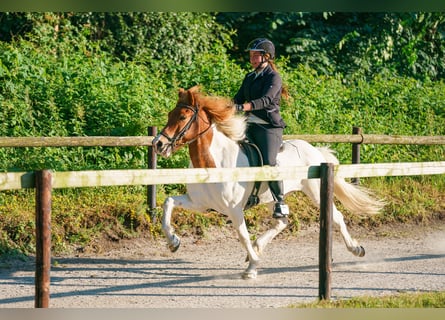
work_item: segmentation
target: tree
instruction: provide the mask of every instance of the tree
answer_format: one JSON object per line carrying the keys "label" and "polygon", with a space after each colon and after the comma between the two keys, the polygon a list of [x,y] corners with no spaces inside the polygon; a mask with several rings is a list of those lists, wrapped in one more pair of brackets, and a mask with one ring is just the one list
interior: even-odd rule
{"label": "tree", "polygon": [[238,32],[233,41],[237,44],[230,53],[237,59],[243,59],[245,46],[253,38],[263,36],[268,37],[276,44],[278,55],[288,56],[292,64],[308,65],[323,74],[332,74],[339,73],[344,75],[357,74],[367,77],[384,70],[421,79],[427,78],[436,80],[445,78],[445,14],[441,13],[303,13],[252,12],[254,13],[218,13],[217,18],[218,22]]}

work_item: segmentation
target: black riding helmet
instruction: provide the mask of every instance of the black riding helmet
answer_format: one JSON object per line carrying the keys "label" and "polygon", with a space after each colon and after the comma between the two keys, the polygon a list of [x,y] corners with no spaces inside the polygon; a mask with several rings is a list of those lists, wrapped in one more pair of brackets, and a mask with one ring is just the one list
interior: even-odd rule
{"label": "black riding helmet", "polygon": [[275,58],[275,49],[274,45],[269,39],[265,38],[257,38],[253,40],[248,44],[246,51],[257,51],[270,54],[269,55],[271,60]]}

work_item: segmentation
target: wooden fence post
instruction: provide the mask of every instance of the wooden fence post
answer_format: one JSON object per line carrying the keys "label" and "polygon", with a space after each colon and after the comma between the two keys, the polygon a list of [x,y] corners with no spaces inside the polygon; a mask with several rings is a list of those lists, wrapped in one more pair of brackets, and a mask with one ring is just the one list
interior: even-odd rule
{"label": "wooden fence post", "polygon": [[[152,222],[154,222],[156,217],[156,211],[155,213],[156,205],[156,185],[148,185],[147,188],[147,196],[148,212],[150,215]],[[157,165],[157,156],[152,146],[148,146],[148,169],[156,169]],[[154,127],[150,126],[149,128],[148,126],[148,135],[151,136],[156,136],[157,134],[157,128],[155,125]]]}
{"label": "wooden fence post", "polygon": [[334,175],[334,165],[331,163],[322,163],[320,167],[320,179],[321,183],[320,190],[320,224],[319,247],[319,300],[329,300],[331,293],[331,282],[332,260],[332,226],[333,204],[333,191],[334,185],[333,181]]}
{"label": "wooden fence post", "polygon": [[[359,143],[352,143],[352,164],[359,164],[360,162],[360,146],[361,142]],[[354,125],[352,132],[352,134],[362,135],[362,129],[359,127],[355,127]],[[359,183],[359,178],[352,178],[351,181],[353,184],[358,185]]]}
{"label": "wooden fence post", "polygon": [[52,182],[52,174],[50,170],[35,171],[36,203],[36,260],[35,283],[35,308],[49,308],[50,277],[51,255],[51,204]]}

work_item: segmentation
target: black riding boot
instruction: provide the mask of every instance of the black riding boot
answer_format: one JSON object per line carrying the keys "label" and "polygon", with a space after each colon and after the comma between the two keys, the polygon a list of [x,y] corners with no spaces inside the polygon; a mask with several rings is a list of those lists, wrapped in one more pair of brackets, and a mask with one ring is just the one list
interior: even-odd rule
{"label": "black riding boot", "polygon": [[273,216],[275,218],[281,218],[285,217],[289,214],[289,210],[288,206],[284,202],[284,190],[283,181],[269,181],[268,184],[274,199],[275,200]]}

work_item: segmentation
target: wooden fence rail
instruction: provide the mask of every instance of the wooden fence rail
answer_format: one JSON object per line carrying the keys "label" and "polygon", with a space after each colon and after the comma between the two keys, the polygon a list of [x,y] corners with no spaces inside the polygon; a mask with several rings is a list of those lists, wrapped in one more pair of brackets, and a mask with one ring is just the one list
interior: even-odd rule
{"label": "wooden fence rail", "polygon": [[[311,178],[320,178],[319,166],[283,167],[265,167],[233,168],[201,168],[179,169],[144,169],[122,170],[101,170],[54,172],[52,185],[54,189],[60,188],[137,185],[185,183],[208,183],[226,181],[262,181]],[[334,167],[335,175],[343,178],[360,177],[395,176],[428,175],[445,174],[445,161],[412,163],[410,162],[396,163],[362,164],[338,165]],[[0,190],[8,190],[35,187],[35,172],[6,172],[0,174]]]}
{"label": "wooden fence rail", "polygon": [[[131,136],[121,137],[99,136],[87,136],[83,137],[0,137],[0,147],[90,147],[95,146],[118,147],[145,146],[150,146],[154,136]],[[284,135],[283,139],[299,139],[304,140],[310,143],[344,143],[367,144],[402,144],[425,145],[445,145],[445,136],[410,136],[388,135],[364,134],[352,134],[348,135],[332,134],[317,135],[307,134],[302,135]]]}

